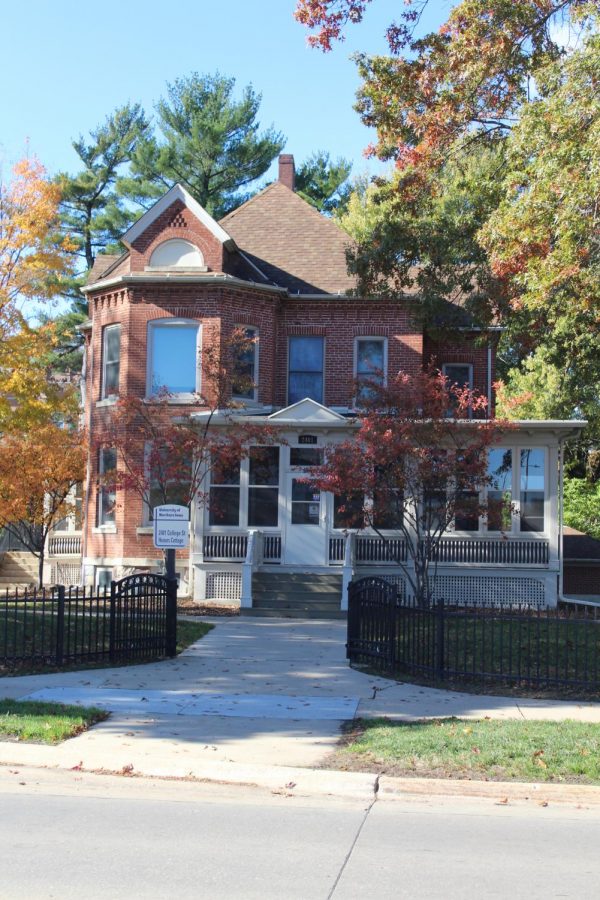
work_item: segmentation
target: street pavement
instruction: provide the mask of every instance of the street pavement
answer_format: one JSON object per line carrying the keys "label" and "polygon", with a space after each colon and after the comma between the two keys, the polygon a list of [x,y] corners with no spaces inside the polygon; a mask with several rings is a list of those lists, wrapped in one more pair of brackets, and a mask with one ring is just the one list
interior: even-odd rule
{"label": "street pavement", "polygon": [[549,804],[503,804],[492,800],[436,799],[407,796],[392,803],[358,799],[296,796],[291,792],[184,782],[170,782],[50,770],[0,767],[0,867],[0,900],[86,899],[199,900],[364,900],[368,898],[406,898],[412,900],[474,900],[509,897],[513,900],[544,900],[561,897],[589,900],[598,896],[597,857],[600,810]]}
{"label": "street pavement", "polygon": [[273,788],[300,780],[302,789],[366,797],[385,784],[372,774],[314,771],[336,746],[343,723],[357,716],[402,719],[451,716],[472,718],[565,719],[600,722],[600,704],[484,696],[440,690],[392,681],[350,669],[345,658],[345,622],[279,619],[249,619],[243,618],[214,619],[215,629],[177,658],[152,664],[0,679],[0,697],[50,699],[105,707],[112,712],[108,720],[55,748],[13,743],[0,743],[0,762],[92,770],[125,771],[157,776],[185,777],[258,784]]}

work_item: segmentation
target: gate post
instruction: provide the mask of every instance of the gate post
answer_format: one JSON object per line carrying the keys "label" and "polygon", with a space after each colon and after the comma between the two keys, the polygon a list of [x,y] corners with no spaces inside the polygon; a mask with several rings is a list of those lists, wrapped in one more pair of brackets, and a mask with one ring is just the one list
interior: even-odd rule
{"label": "gate post", "polygon": [[65,606],[65,587],[61,585],[56,586],[57,596],[57,612],[56,635],[56,642],[55,653],[57,666],[62,666],[64,659],[64,628]]}
{"label": "gate post", "polygon": [[111,581],[109,628],[109,660],[114,661],[116,654],[115,640],[116,634],[116,593],[117,585],[115,581]]}
{"label": "gate post", "polygon": [[436,678],[443,681],[444,675],[444,658],[445,654],[444,639],[444,621],[445,617],[444,606],[444,597],[439,597],[436,602],[435,607],[435,664]]}
{"label": "gate post", "polygon": [[177,591],[178,585],[176,579],[167,579],[166,584],[166,623],[165,646],[166,654],[170,657],[176,656],[177,649]]}

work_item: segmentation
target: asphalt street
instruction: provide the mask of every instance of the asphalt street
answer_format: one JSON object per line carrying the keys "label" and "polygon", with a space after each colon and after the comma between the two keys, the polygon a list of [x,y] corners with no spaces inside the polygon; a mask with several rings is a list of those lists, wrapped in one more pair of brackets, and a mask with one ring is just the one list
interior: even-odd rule
{"label": "asphalt street", "polygon": [[450,900],[477,898],[597,898],[599,893],[597,850],[600,834],[600,810],[560,805],[546,806],[487,800],[407,798],[389,802],[295,797],[292,788],[275,792],[254,788],[118,777],[18,767],[0,767],[0,857],[1,861],[0,898],[7,900],[50,898],[137,898],[249,898],[301,898],[305,900],[352,900],[358,898],[428,898]]}

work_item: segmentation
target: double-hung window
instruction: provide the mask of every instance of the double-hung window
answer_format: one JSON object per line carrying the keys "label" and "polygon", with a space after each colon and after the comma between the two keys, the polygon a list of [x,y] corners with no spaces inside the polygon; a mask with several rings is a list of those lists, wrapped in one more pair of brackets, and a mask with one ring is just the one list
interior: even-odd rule
{"label": "double-hung window", "polygon": [[117,462],[115,449],[109,448],[101,448],[98,457],[98,471],[100,482],[98,493],[97,514],[97,527],[115,526],[116,493],[115,486],[111,481],[112,475],[116,472]]}
{"label": "double-hung window", "polygon": [[152,397],[164,391],[178,400],[192,399],[200,390],[200,341],[201,327],[199,323],[190,320],[170,319],[163,319],[149,323],[148,336],[147,396]]}
{"label": "double-hung window", "polygon": [[[442,373],[448,379],[450,391],[453,388],[461,389],[466,388],[472,391],[473,387],[473,367],[471,364],[459,363],[451,363],[442,365]],[[455,413],[451,399],[451,407],[447,413],[449,417],[453,417]],[[469,418],[472,412],[469,409]]]}
{"label": "double-hung window", "polygon": [[288,403],[292,404],[307,398],[323,403],[324,391],[324,337],[312,336],[294,336],[289,338],[288,383]]}
{"label": "double-hung window", "polygon": [[121,324],[112,324],[114,325],[105,326],[102,333],[102,373],[101,398],[104,399],[117,396],[119,392],[120,358],[121,328]]}
{"label": "double-hung window", "polygon": [[258,360],[258,328],[243,328],[244,339],[240,346],[236,348],[235,357],[233,364],[234,371],[233,376],[232,393],[235,398],[257,400]]}
{"label": "double-hung window", "polygon": [[373,393],[373,385],[384,385],[385,381],[386,359],[386,341],[382,338],[369,337],[367,338],[357,338],[356,343],[356,359],[355,370],[357,389],[357,401],[359,405],[370,398]]}

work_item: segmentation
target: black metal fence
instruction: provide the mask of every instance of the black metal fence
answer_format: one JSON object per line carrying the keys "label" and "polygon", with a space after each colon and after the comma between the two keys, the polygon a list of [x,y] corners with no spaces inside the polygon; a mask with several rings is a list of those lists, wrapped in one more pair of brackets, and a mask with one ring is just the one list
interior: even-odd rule
{"label": "black metal fence", "polygon": [[347,656],[352,664],[365,666],[390,674],[417,676],[435,683],[476,682],[517,685],[536,690],[561,686],[587,691],[600,691],[600,608],[592,605],[576,605],[559,608],[536,608],[519,605],[499,607],[486,604],[460,606],[439,600],[430,607],[419,606],[413,599],[401,598],[395,586],[379,578],[368,576],[350,585],[349,594]]}
{"label": "black metal fence", "polygon": [[155,574],[138,574],[111,583],[110,588],[67,588],[60,586],[47,589],[7,592],[0,597],[0,672],[26,668],[57,667],[86,662],[124,662],[171,656],[176,654],[176,582]]}

